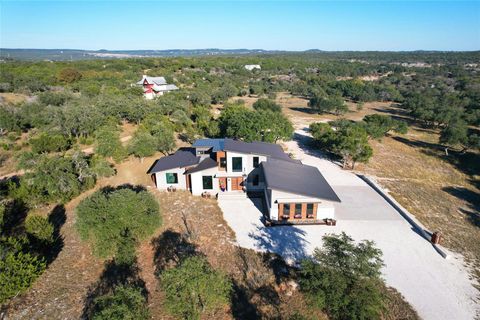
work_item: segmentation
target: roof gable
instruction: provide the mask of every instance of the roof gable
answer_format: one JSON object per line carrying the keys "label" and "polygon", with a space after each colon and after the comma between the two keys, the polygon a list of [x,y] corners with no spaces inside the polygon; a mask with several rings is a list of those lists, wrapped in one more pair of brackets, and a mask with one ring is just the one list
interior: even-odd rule
{"label": "roof gable", "polygon": [[148,174],[152,173],[159,172],[171,169],[192,166],[198,164],[200,158],[196,157],[194,151],[190,148],[181,148],[173,154],[162,158],[158,159],[147,172]]}

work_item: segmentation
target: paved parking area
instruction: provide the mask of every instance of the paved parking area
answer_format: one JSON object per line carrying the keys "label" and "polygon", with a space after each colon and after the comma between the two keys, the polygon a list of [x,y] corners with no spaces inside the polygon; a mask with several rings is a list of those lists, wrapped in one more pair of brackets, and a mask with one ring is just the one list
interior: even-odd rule
{"label": "paved parking area", "polygon": [[236,233],[237,242],[241,246],[261,251],[269,251],[278,253],[288,260],[297,261],[311,254],[316,247],[322,246],[322,237],[327,234],[345,232],[358,241],[365,239],[373,240],[382,251],[385,264],[383,274],[387,284],[399,290],[424,319],[474,319],[479,309],[477,297],[478,291],[474,288],[467,269],[463,265],[463,260],[461,256],[451,253],[449,259],[442,258],[434,249],[429,242],[416,233],[400,214],[362,180],[350,172],[342,170],[336,165],[309,152],[295,141],[287,142],[290,151],[305,164],[317,166],[343,202],[336,209],[337,227],[321,225],[265,227],[261,221],[262,214],[258,208],[260,199],[228,200],[218,201],[225,219]]}

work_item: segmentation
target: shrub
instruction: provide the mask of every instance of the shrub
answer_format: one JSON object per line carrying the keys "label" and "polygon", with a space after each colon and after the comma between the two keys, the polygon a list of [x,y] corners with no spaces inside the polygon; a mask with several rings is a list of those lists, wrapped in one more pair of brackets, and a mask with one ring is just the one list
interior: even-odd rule
{"label": "shrub", "polygon": [[72,83],[81,79],[82,77],[82,75],[77,69],[73,68],[65,68],[61,70],[58,75],[58,80],[62,82],[68,83]]}
{"label": "shrub", "polygon": [[54,152],[68,150],[71,144],[71,141],[63,135],[59,134],[46,133],[42,133],[36,137],[34,137],[29,140],[29,144],[30,144],[34,153]]}
{"label": "shrub", "polygon": [[12,238],[0,237],[0,244],[0,303],[4,303],[8,299],[28,289],[31,285],[45,269],[46,266],[43,260],[23,251],[23,248],[26,244],[26,240]]}
{"label": "shrub", "polygon": [[153,196],[145,190],[131,187],[120,187],[116,189],[105,188],[96,192],[81,202],[78,206],[76,210],[78,217],[76,227],[80,234],[82,239],[91,242],[94,253],[98,256],[105,258],[114,254],[122,240],[122,236],[127,229],[135,239],[142,240],[152,234],[161,223],[161,218],[159,212],[159,205]]}
{"label": "shrub", "polygon": [[273,101],[268,99],[262,98],[260,99],[259,99],[253,104],[253,108],[256,110],[267,110],[275,112],[281,112],[281,106],[277,104]]}
{"label": "shrub", "polygon": [[47,242],[48,243],[53,241],[54,226],[44,217],[37,215],[28,215],[25,221],[25,228],[27,233],[39,240],[43,242]]}
{"label": "shrub", "polygon": [[212,311],[229,303],[232,290],[232,283],[226,276],[212,269],[205,258],[196,256],[185,259],[178,267],[165,271],[161,276],[161,285],[166,295],[166,309],[173,315],[185,319],[199,319],[201,314],[207,312]]}
{"label": "shrub", "polygon": [[149,319],[150,315],[146,303],[146,299],[143,295],[141,289],[125,285],[123,286],[119,286],[114,289],[113,293],[98,297],[94,302],[93,319],[98,320],[104,320],[143,319]]}

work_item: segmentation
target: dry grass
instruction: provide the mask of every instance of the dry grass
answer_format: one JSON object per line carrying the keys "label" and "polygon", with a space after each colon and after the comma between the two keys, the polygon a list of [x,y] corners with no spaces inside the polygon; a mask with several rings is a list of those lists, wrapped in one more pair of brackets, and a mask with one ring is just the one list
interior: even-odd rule
{"label": "dry grass", "polygon": [[4,92],[0,93],[0,105],[3,104],[17,104],[22,103],[28,100],[29,96],[23,94],[13,93]]}

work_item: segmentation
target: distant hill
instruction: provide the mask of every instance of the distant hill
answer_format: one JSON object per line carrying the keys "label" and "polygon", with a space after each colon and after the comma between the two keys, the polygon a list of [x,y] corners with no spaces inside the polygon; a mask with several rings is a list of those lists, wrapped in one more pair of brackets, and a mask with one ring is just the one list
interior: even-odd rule
{"label": "distant hill", "polygon": [[154,57],[190,56],[225,55],[245,55],[254,54],[277,53],[282,51],[271,51],[260,49],[181,49],[159,50],[89,50],[64,49],[6,49],[0,48],[0,59],[7,59],[32,60],[50,60],[57,61],[76,60],[114,58]]}

